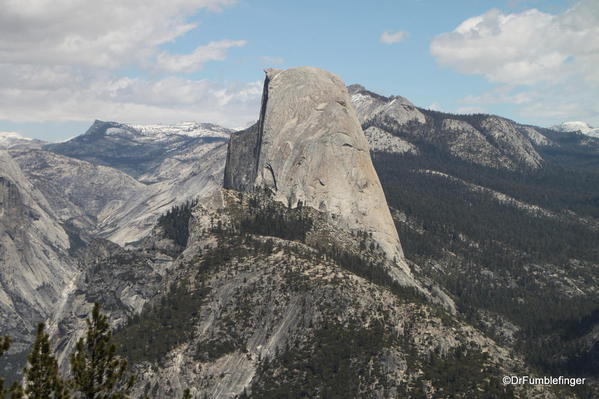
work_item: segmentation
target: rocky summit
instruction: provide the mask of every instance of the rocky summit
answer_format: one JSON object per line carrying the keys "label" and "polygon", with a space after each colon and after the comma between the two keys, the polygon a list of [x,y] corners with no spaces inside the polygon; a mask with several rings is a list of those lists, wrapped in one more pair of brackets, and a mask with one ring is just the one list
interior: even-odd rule
{"label": "rocky summit", "polygon": [[351,229],[368,233],[373,237],[390,260],[395,260],[400,270],[395,277],[406,284],[412,280],[384,194],[369,154],[369,146],[344,83],[340,78],[329,72],[311,67],[300,67],[287,70],[267,69],[260,118],[257,124],[244,131],[231,135],[225,171],[225,187],[241,191],[254,191],[264,187],[271,190],[275,199],[291,207],[308,206],[329,214]]}

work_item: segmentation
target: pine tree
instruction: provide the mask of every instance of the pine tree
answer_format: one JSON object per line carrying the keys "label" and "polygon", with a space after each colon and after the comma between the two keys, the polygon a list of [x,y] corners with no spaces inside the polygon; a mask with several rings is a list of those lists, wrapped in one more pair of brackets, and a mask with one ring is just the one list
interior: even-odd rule
{"label": "pine tree", "polygon": [[28,399],[69,399],[70,397],[66,384],[61,377],[59,373],[58,363],[52,352],[49,340],[49,336],[44,331],[45,327],[43,323],[38,324],[36,339],[31,352],[28,357],[28,364],[24,371],[24,391]]}
{"label": "pine tree", "polygon": [[133,376],[128,376],[126,360],[122,359],[116,355],[116,347],[112,340],[112,336],[106,316],[100,312],[100,306],[97,302],[94,306],[91,319],[86,320],[88,327],[86,336],[78,341],[75,352],[71,357],[71,366],[73,378],[72,383],[78,398],[87,399],[127,399],[132,387],[134,380]]}
{"label": "pine tree", "polygon": [[190,389],[188,388],[187,387],[184,391],[182,399],[192,399],[191,392],[190,394]]}

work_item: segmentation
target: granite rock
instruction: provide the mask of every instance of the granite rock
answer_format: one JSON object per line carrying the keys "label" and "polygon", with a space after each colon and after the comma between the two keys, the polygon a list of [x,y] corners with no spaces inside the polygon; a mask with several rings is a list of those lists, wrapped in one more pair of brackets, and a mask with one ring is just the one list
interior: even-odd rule
{"label": "granite rock", "polygon": [[225,177],[225,188],[241,191],[270,190],[275,200],[281,201],[290,207],[309,206],[330,215],[349,229],[363,231],[372,235],[390,261],[396,264],[394,277],[406,284],[412,280],[384,194],[370,157],[369,147],[344,82],[332,73],[312,67],[300,67],[283,71],[274,69],[267,70],[259,123],[245,131],[233,134],[229,145]]}

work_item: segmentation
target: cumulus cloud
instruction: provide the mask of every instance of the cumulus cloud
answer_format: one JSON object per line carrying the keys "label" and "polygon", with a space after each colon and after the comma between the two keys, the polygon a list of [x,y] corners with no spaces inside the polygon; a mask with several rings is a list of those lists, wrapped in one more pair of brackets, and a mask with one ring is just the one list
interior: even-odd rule
{"label": "cumulus cloud", "polygon": [[[194,120],[216,122],[232,127],[242,126],[256,116],[261,91],[258,83],[222,85],[203,79],[186,79],[180,75],[201,69],[206,62],[226,60],[228,49],[245,45],[244,40],[217,40],[198,47],[190,54],[172,54],[162,50],[161,46],[174,41],[198,25],[188,18],[203,9],[219,13],[237,0],[105,0],[96,2],[84,0],[26,0],[0,0],[0,119],[17,122],[66,121],[83,121],[95,118],[139,122],[174,122],[182,120]],[[121,71],[126,68],[165,72],[171,76],[123,77]]]}
{"label": "cumulus cloud", "polygon": [[402,41],[407,37],[408,33],[404,31],[385,31],[380,37],[380,41],[385,44],[393,44],[398,43]]}
{"label": "cumulus cloud", "polygon": [[22,1],[14,0],[1,0],[0,27],[0,58],[6,63],[27,63],[61,65],[87,65],[113,68],[147,59],[155,53],[159,45],[172,41],[196,27],[196,23],[189,23],[185,17],[203,8],[219,11],[224,7],[233,4],[235,0],[133,0],[129,1],[111,0],[96,1],[78,0],[61,0],[57,1],[35,0]]}
{"label": "cumulus cloud", "polygon": [[[544,111],[561,105],[577,111],[571,117],[598,117],[599,110],[582,103],[581,99],[589,96],[595,98],[599,88],[599,47],[599,3],[592,0],[583,0],[561,14],[553,15],[534,9],[508,14],[495,9],[463,21],[454,31],[438,35],[431,43],[430,52],[442,66],[451,67],[462,73],[480,75],[501,87],[490,92],[465,98],[462,102],[481,103],[504,102],[520,105],[523,116],[541,117],[550,113]],[[571,107],[575,103],[579,103],[579,107]],[[537,104],[529,106],[533,101]]]}
{"label": "cumulus cloud", "polygon": [[261,92],[261,82],[244,83],[221,85],[205,79],[195,80],[172,76],[159,79],[133,78],[110,76],[88,78],[72,67],[71,74],[65,72],[66,67],[61,68],[54,74],[45,73],[40,79],[27,80],[27,73],[34,74],[31,67],[27,67],[25,73],[13,72],[16,79],[12,80],[10,74],[5,74],[10,68],[0,65],[0,119],[18,122],[41,121],[85,121],[96,118],[100,119],[147,123],[163,122],[168,123],[184,120],[209,121],[231,127],[244,127],[257,116]]}

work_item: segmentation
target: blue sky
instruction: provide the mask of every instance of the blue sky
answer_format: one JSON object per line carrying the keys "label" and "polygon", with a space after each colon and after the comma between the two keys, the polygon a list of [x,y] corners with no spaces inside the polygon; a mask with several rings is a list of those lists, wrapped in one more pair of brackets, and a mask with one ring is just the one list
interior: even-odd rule
{"label": "blue sky", "polygon": [[370,1],[173,0],[167,5],[157,0],[104,1],[66,0],[49,7],[46,1],[24,3],[0,0],[3,10],[0,27],[0,130],[52,141],[83,133],[95,118],[135,123],[169,123],[188,120],[214,122],[230,127],[245,127],[257,117],[264,67],[288,68],[307,64],[329,70],[341,76],[347,84],[358,83],[377,93],[403,95],[419,106],[450,112],[488,112],[523,122],[547,126],[567,120],[582,120],[599,125],[599,74],[594,66],[599,62],[599,2],[558,0],[504,1],[465,0],[459,1],[418,0]]}

